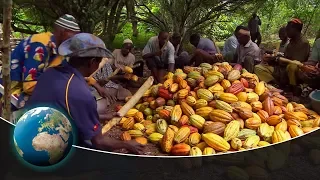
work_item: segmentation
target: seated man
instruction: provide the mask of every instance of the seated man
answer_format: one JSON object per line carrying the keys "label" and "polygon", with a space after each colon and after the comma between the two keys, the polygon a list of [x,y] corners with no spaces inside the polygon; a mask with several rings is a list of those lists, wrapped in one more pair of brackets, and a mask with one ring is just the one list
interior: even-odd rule
{"label": "seated man", "polygon": [[207,38],[201,38],[199,34],[192,34],[190,37],[190,42],[196,49],[189,63],[189,65],[193,65],[194,62],[195,64],[195,66],[199,66],[202,63],[207,63],[212,64],[218,61],[216,56],[217,50],[214,44],[214,42]]}
{"label": "seated man", "polygon": [[175,49],[175,66],[176,70],[178,68],[182,69],[183,67],[188,65],[189,63],[189,56],[188,52],[184,51],[181,42],[181,37],[178,33],[174,33],[170,39],[170,41],[173,45]]}
{"label": "seated man", "polygon": [[237,47],[233,62],[236,62],[237,64],[241,64],[248,72],[253,73],[254,69],[254,66],[259,63],[260,63],[261,59],[261,54],[260,49],[257,44],[252,41],[250,36],[250,32],[248,28],[243,26],[240,26],[237,34],[237,38],[239,43],[239,46]]}
{"label": "seated man", "polygon": [[[91,88],[92,91],[96,98],[98,105],[98,111],[100,119],[101,120],[108,120],[112,118],[112,114],[108,113],[108,108],[112,105],[118,101],[124,101],[126,97],[131,96],[132,94],[129,90],[124,88],[119,84],[114,83],[113,81],[120,80],[120,81],[124,79],[124,77],[120,75],[116,75],[111,78],[108,78],[113,74],[113,70],[111,64],[107,61],[103,67],[97,72],[93,76],[93,78],[89,79],[89,85],[93,86],[95,88]],[[99,96],[100,94],[101,98]]]}
{"label": "seated man", "polygon": [[70,58],[68,62],[60,66],[48,69],[41,77],[38,81],[33,94],[27,103],[25,109],[26,110],[41,106],[48,106],[57,109],[66,114],[75,126],[77,134],[75,134],[78,138],[78,145],[101,150],[107,150],[111,151],[124,148],[133,153],[141,153],[143,146],[134,141],[120,141],[106,136],[102,134],[102,125],[100,124],[97,109],[97,103],[90,91],[84,77],[88,77],[97,70],[102,59],[110,57],[111,53],[106,48],[102,40],[91,34],[81,33],[66,41],[59,46],[59,54]]}
{"label": "seated man", "polygon": [[279,53],[284,53],[287,46],[288,46],[289,42],[290,42],[286,32],[286,27],[282,27],[282,29],[281,27],[279,31],[278,35],[279,33],[279,38],[281,41],[279,45],[278,45],[279,47],[277,49]]}
{"label": "seated man", "polygon": [[123,70],[125,66],[134,67],[133,69],[133,73],[138,76],[141,77],[143,77],[143,70],[144,62],[142,61],[136,61],[134,54],[132,54],[133,44],[133,42],[129,39],[127,39],[123,41],[123,45],[121,49],[115,49],[113,52],[113,56],[111,64],[113,67],[113,69],[118,68],[120,68],[123,72]]}
{"label": "seated man", "polygon": [[66,14],[58,19],[55,23],[53,29],[53,33],[48,32],[32,35],[25,39],[21,41],[18,45],[13,51],[11,55],[11,64],[10,62],[11,69],[10,74],[12,82],[11,86],[11,90],[12,94],[18,97],[19,108],[24,107],[25,103],[29,98],[32,94],[33,90],[36,85],[38,79],[43,72],[46,68],[55,66],[61,64],[63,60],[63,57],[57,54],[57,48],[62,42],[76,34],[80,32],[80,29],[73,16]]}
{"label": "seated man", "polygon": [[239,44],[237,39],[236,35],[241,27],[242,26],[238,26],[235,30],[232,36],[227,39],[224,45],[223,52],[222,50],[222,55],[223,55],[225,60],[228,62],[232,62],[234,56],[236,52],[236,50]]}
{"label": "seated man", "polygon": [[142,52],[142,56],[146,63],[154,78],[156,84],[159,83],[163,83],[164,81],[164,77],[167,73],[167,71],[172,72],[174,71],[175,62],[174,55],[175,50],[172,44],[168,39],[169,37],[169,33],[167,32],[161,31],[158,36],[152,37],[149,40]]}
{"label": "seated man", "polygon": [[[260,79],[266,82],[274,81],[280,85],[284,86],[288,84],[286,80],[287,78],[289,79],[290,91],[296,92],[297,79],[296,75],[299,69],[297,65],[291,64],[278,63],[274,61],[276,59],[273,57],[269,57],[264,59],[264,63],[256,66],[255,68],[255,72]],[[287,46],[284,53],[284,57],[288,59],[295,60],[302,62],[307,61],[310,53],[310,45],[307,39],[303,38],[301,33],[303,26],[302,22],[298,19],[294,19],[287,23],[286,30],[287,34],[290,39],[290,42]]]}
{"label": "seated man", "polygon": [[320,76],[319,62],[320,60],[320,38],[316,40],[312,49],[311,55],[308,61],[303,64],[308,65],[308,68],[301,68],[299,74],[300,79],[304,81],[303,82],[307,83],[310,87],[319,89],[320,87],[320,82],[319,84]]}

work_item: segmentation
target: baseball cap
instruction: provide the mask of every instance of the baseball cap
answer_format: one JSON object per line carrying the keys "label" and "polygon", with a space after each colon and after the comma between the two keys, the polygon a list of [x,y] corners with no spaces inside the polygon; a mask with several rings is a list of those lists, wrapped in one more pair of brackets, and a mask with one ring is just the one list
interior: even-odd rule
{"label": "baseball cap", "polygon": [[61,44],[58,49],[58,53],[63,56],[72,57],[105,57],[107,58],[112,57],[112,53],[107,49],[104,43],[101,39],[97,37],[92,34],[86,33],[80,33],[75,35]]}

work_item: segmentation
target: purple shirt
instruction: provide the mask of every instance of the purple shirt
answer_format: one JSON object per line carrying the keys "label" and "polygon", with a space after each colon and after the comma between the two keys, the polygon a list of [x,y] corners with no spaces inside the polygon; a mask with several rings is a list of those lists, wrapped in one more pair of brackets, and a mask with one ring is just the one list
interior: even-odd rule
{"label": "purple shirt", "polygon": [[89,88],[83,76],[75,69],[68,64],[64,64],[66,65],[48,69],[41,77],[40,77],[32,95],[30,99],[26,104],[26,108],[30,108],[42,106],[48,106],[56,109],[68,115],[68,113],[65,99],[66,87],[70,77],[74,74],[73,78],[71,80],[69,85],[68,96],[68,101],[70,112],[71,117],[78,133],[78,137],[81,143],[82,142],[90,140],[99,133],[101,133],[101,127],[97,110],[97,105],[96,101]]}
{"label": "purple shirt", "polygon": [[201,49],[201,50],[205,51],[210,54],[216,54],[217,52],[214,44],[213,41],[209,40],[211,39],[205,38],[201,38],[197,47],[197,49]]}

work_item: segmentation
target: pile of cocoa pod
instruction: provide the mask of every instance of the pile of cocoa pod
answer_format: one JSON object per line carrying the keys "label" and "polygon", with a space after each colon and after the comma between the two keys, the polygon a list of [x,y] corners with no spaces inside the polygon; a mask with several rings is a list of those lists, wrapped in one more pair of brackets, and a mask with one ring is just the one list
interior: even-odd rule
{"label": "pile of cocoa pod", "polygon": [[211,64],[204,63],[197,67],[186,66],[182,69],[178,69],[173,73],[168,73],[163,84],[154,85],[146,92],[140,102],[123,117],[118,125],[123,128],[122,140],[129,140],[133,139],[142,144],[153,143],[158,145],[163,152],[175,156],[196,156],[250,149],[286,141],[317,129],[320,124],[320,118],[318,114],[302,105],[294,102],[288,102],[287,98],[281,95],[282,91],[258,79],[256,75],[248,72],[239,65],[232,66],[226,62]]}

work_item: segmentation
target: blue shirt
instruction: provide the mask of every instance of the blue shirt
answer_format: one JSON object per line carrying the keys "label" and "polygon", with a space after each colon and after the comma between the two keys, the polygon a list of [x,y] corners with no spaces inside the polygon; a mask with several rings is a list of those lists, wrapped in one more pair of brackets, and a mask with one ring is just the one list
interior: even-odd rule
{"label": "blue shirt", "polygon": [[205,38],[201,38],[198,44],[197,49],[201,49],[201,50],[205,51],[210,54],[216,54],[217,52],[217,51],[213,42],[214,41],[209,40],[211,39]]}
{"label": "blue shirt", "polygon": [[91,140],[95,136],[101,132],[101,127],[97,110],[97,105],[96,101],[89,88],[84,78],[80,72],[75,69],[68,64],[63,65],[65,66],[61,66],[50,68],[44,73],[40,77],[32,95],[26,105],[26,108],[30,109],[31,108],[42,106],[52,107],[68,115],[68,109],[66,103],[65,97],[66,93],[66,88],[70,78],[71,78],[69,86],[68,95],[68,102],[70,113],[71,118],[77,129],[78,135],[80,142]]}
{"label": "blue shirt", "polygon": [[224,46],[223,51],[223,55],[225,56],[230,53],[230,54],[234,55],[239,44],[237,39],[235,35],[233,35],[227,39]]}

